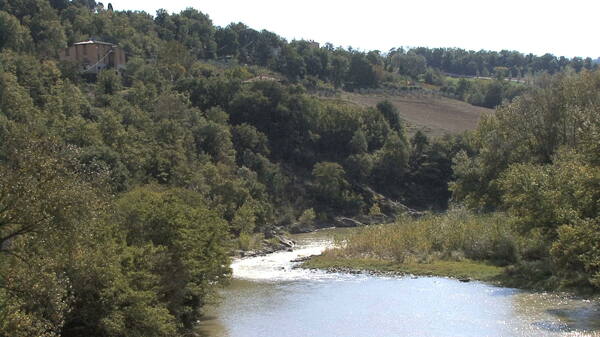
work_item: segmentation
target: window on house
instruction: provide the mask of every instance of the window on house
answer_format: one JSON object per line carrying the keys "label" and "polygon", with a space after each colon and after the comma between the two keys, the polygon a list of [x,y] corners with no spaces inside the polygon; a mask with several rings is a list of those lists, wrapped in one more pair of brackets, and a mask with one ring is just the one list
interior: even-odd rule
{"label": "window on house", "polygon": [[87,55],[87,45],[83,45],[83,55]]}
{"label": "window on house", "polygon": [[70,55],[70,48],[66,48],[65,52],[65,56],[69,57]]}

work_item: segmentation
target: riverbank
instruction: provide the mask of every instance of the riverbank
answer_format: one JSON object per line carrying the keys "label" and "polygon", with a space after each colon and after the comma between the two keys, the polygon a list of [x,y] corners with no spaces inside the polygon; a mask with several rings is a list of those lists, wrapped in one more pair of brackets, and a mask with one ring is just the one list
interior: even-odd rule
{"label": "riverbank", "polygon": [[454,209],[442,215],[428,215],[418,218],[404,217],[391,224],[361,227],[336,237],[334,244],[335,248],[327,250],[321,255],[304,262],[302,267],[337,272],[450,277],[461,280],[477,280],[513,288],[541,291],[557,291],[586,296],[598,294],[598,288],[591,285],[587,279],[576,279],[571,275],[555,274],[546,246],[540,247],[532,237],[524,235],[515,229],[510,218],[501,213],[485,214],[474,214],[462,209]]}
{"label": "riverbank", "polygon": [[[401,265],[378,259],[343,259],[339,256],[331,256],[335,244],[361,230],[361,228],[331,228],[289,237],[297,243],[292,251],[281,251],[261,256],[238,258],[232,264],[233,278],[230,284],[220,292],[222,301],[206,312],[210,319],[201,322],[201,331],[205,336],[224,337],[252,336],[275,337],[284,334],[289,337],[320,336],[326,330],[329,337],[345,336],[370,337],[375,330],[378,335],[395,336],[468,336],[563,337],[570,336],[595,337],[600,329],[600,308],[597,301],[561,293],[523,291],[494,285],[494,274],[504,268],[483,265],[476,261],[435,261]],[[447,275],[464,281],[466,275],[471,280],[481,280],[487,282],[459,282],[446,277],[420,277],[418,276]],[[298,268],[302,260],[306,262],[305,268]],[[413,277],[394,277],[411,273]]]}
{"label": "riverbank", "polygon": [[454,278],[463,281],[477,280],[495,284],[503,284],[504,268],[484,263],[467,260],[463,261],[433,261],[429,263],[397,263],[393,261],[389,261],[369,258],[356,258],[336,257],[326,251],[324,254],[311,257],[300,265],[300,268],[325,270],[329,272],[360,273],[390,276],[404,276],[408,275],[421,276],[434,276]]}
{"label": "riverbank", "polygon": [[303,258],[296,267],[311,270],[319,270],[331,273],[361,274],[375,276],[383,276],[402,277],[409,276],[442,277],[455,279],[462,282],[479,281],[498,286],[534,291],[560,293],[587,298],[598,298],[598,289],[589,286],[573,285],[557,286],[556,280],[531,277],[526,273],[520,272],[515,272],[515,265],[497,266],[486,261],[476,261],[465,259],[459,261],[437,260],[426,262],[419,262],[399,263],[388,259],[348,257],[341,255],[339,249],[331,249],[325,251],[320,255]]}
{"label": "riverbank", "polygon": [[474,215],[459,208],[443,215],[431,215],[418,218],[410,217],[399,218],[395,223],[382,225],[361,227],[335,238],[335,248],[327,250],[322,254],[305,262],[301,267],[313,269],[322,269],[332,271],[343,271],[377,273],[408,274],[423,276],[433,276],[450,277],[463,280],[479,280],[489,282],[499,282],[506,273],[504,267],[516,262],[517,256],[514,240],[515,234],[500,215]]}

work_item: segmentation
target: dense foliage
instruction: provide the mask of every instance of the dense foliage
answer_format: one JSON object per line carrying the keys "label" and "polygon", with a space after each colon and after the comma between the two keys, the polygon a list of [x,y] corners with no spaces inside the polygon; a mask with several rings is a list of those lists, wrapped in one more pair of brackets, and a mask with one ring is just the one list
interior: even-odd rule
{"label": "dense foliage", "polygon": [[[576,71],[596,69],[597,65],[591,58],[582,59],[578,57],[570,59],[549,54],[538,56],[511,51],[471,51],[455,48],[395,48],[386,52],[357,50],[350,47],[346,49],[328,43],[323,45],[310,41],[288,41],[269,31],[257,31],[241,23],[233,23],[225,27],[214,26],[207,15],[191,8],[174,15],[160,9],[154,17],[144,12],[116,12],[92,0],[67,1],[3,0],[0,4],[0,14],[4,20],[1,29],[5,38],[0,39],[0,48],[7,47],[22,51],[37,51],[40,55],[55,56],[58,48],[92,37],[120,45],[130,57],[161,60],[172,65],[167,69],[171,77],[177,77],[183,69],[174,65],[188,66],[195,58],[227,64],[256,65],[285,75],[289,80],[303,83],[307,88],[328,92],[335,88],[355,89],[360,88],[375,88],[412,89],[418,83],[430,83],[444,88],[448,73],[454,76],[493,78],[521,78],[540,73],[552,74],[568,69]],[[491,106],[490,101],[474,98],[468,101],[478,105]],[[486,96],[486,86],[478,85],[479,89],[473,92],[474,97],[479,92]],[[501,98],[513,99],[514,95],[507,94]],[[446,90],[455,95],[451,87]],[[455,96],[463,98],[461,91]]]}
{"label": "dense foliage", "polygon": [[515,273],[523,273],[532,281],[544,281],[551,284],[598,286],[600,257],[597,253],[598,243],[597,239],[600,203],[600,71],[575,75],[564,73],[551,78],[541,79],[537,89],[498,109],[495,115],[483,119],[471,139],[475,153],[469,154],[462,152],[456,157],[454,171],[458,180],[453,184],[454,197],[475,209],[484,210],[505,209],[514,217],[515,224],[525,238],[521,248],[521,260]]}
{"label": "dense foliage", "polygon": [[554,74],[569,68],[578,72],[584,69],[591,70],[598,67],[590,56],[584,59],[580,57],[569,58],[546,54],[539,56],[531,54],[525,54],[515,51],[503,50],[499,52],[482,50],[476,51],[457,48],[428,48],[420,47],[411,49],[407,52],[423,57],[427,65],[441,70],[448,73],[471,76],[480,76],[484,77],[501,74],[507,77],[519,78],[527,74],[532,74],[543,72]]}

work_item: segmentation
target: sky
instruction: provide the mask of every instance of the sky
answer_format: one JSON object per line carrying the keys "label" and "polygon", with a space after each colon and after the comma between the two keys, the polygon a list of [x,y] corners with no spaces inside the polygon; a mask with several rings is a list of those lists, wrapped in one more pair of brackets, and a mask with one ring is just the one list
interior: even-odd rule
{"label": "sky", "polygon": [[395,47],[455,47],[477,50],[512,50],[539,55],[550,53],[560,56],[600,58],[600,45],[598,39],[600,16],[600,0],[447,0],[361,0],[298,0],[292,1],[276,0],[105,0],[105,5],[111,1],[115,10],[142,10],[154,15],[157,9],[163,8],[172,13],[177,13],[188,7],[192,7],[210,16],[216,26],[225,26],[232,22],[242,22],[254,29],[271,31],[289,40],[298,39],[314,40],[321,43],[330,42],[335,46],[350,47],[355,49],[387,51]]}

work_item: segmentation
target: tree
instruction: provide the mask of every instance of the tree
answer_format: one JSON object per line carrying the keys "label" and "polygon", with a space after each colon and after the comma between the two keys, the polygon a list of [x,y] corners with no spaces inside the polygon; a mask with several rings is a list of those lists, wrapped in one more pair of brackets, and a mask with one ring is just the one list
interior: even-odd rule
{"label": "tree", "polygon": [[349,67],[349,63],[347,59],[340,55],[336,55],[332,58],[331,65],[331,79],[335,87],[338,88],[342,86],[346,78]]}
{"label": "tree", "polygon": [[378,111],[382,113],[385,118],[388,122],[391,128],[400,134],[403,135],[404,132],[401,119],[396,107],[388,100],[385,100],[378,103],[376,107]]}
{"label": "tree", "polygon": [[31,35],[37,47],[39,53],[46,56],[55,56],[61,48],[66,47],[66,38],[65,33],[55,9],[54,10],[46,0],[37,0],[35,5],[37,10],[36,14],[32,16],[30,25]]}
{"label": "tree", "polygon": [[488,84],[483,103],[483,105],[490,108],[494,108],[502,103],[503,93],[503,87],[502,82],[498,81],[493,81],[492,83]]}
{"label": "tree", "polygon": [[409,157],[408,152],[408,148],[405,140],[396,134],[392,134],[386,141],[384,145],[376,154],[376,158],[372,175],[372,179],[379,190],[384,192],[397,198],[403,194],[401,188],[404,181]]}
{"label": "tree", "polygon": [[297,81],[305,77],[306,71],[306,65],[303,58],[296,52],[296,50],[290,47],[284,47],[280,56],[279,61],[278,70],[284,74],[292,81]]}
{"label": "tree", "polygon": [[597,149],[600,124],[598,117],[598,88],[600,84],[600,73],[583,73],[555,76],[542,86],[522,96],[509,104],[499,107],[494,115],[483,118],[471,140],[477,152],[469,155],[464,151],[455,158],[454,172],[457,178],[452,187],[453,198],[479,210],[506,209],[523,238],[520,250],[524,261],[516,268],[516,272],[525,273],[524,277],[536,279],[541,277],[529,274],[541,273],[546,281],[550,275],[556,286],[562,285],[598,287],[598,259],[593,242],[597,237],[593,233],[597,226],[600,183],[598,154]]}
{"label": "tree", "polygon": [[[5,301],[0,309],[0,315],[3,319],[0,325],[0,334],[14,336],[69,336],[67,327],[74,304],[80,299],[78,275],[92,273],[89,269],[84,271],[75,265],[88,262],[90,242],[97,244],[109,236],[97,234],[107,228],[99,224],[108,206],[108,199],[104,191],[105,171],[83,171],[77,161],[77,149],[66,147],[51,139],[41,137],[35,140],[27,139],[33,130],[16,129],[11,130],[11,137],[4,139],[0,151],[0,254],[0,296]],[[103,258],[108,258],[106,251],[101,249]]]}
{"label": "tree", "polygon": [[246,149],[250,150],[255,153],[266,155],[270,153],[267,136],[263,133],[259,131],[254,127],[246,123],[236,126],[232,130],[233,138],[233,142],[235,146],[237,153],[241,153]]}
{"label": "tree", "polygon": [[10,73],[0,72],[0,113],[7,118],[14,121],[21,122],[29,121],[32,122],[39,116],[39,111],[35,108],[33,100],[25,88],[24,88],[19,84],[16,76]]}
{"label": "tree", "polygon": [[233,57],[237,56],[240,45],[238,39],[238,35],[236,31],[230,25],[224,28],[217,28],[215,35],[215,40],[217,44],[217,55],[221,57],[229,56]]}
{"label": "tree", "polygon": [[215,290],[214,285],[221,284],[229,274],[229,260],[225,247],[227,236],[227,223],[216,213],[208,209],[199,195],[190,191],[174,189],[164,189],[150,186],[138,188],[121,197],[117,205],[119,222],[125,232],[128,245],[145,250],[148,255],[145,260],[150,261],[150,271],[157,279],[157,291],[161,300],[165,302],[170,314],[187,329],[191,329],[198,320],[201,307],[212,299]]}
{"label": "tree", "polygon": [[345,171],[339,164],[330,162],[322,162],[315,165],[312,172],[318,192],[324,197],[334,199],[339,197],[344,189],[348,188],[348,183],[345,178]]}
{"label": "tree", "polygon": [[32,49],[32,42],[30,33],[28,29],[20,24],[17,18],[3,11],[0,11],[0,49],[9,48],[18,51],[26,51]]}
{"label": "tree", "polygon": [[350,63],[348,73],[348,79],[352,84],[353,88],[363,88],[376,87],[378,84],[376,75],[374,70],[371,64],[369,63],[364,54],[360,53],[353,53],[350,59]]}
{"label": "tree", "polygon": [[592,219],[580,220],[574,223],[561,226],[557,230],[557,239],[551,246],[550,253],[559,270],[559,275],[564,279],[568,280],[566,285],[576,286],[578,287],[591,285],[596,288],[600,288],[600,255],[595,247],[600,239],[600,222],[598,218]]}
{"label": "tree", "polygon": [[231,222],[231,228],[234,233],[238,235],[245,234],[247,235],[253,233],[256,226],[256,212],[255,210],[256,206],[254,200],[246,200],[237,210]]}
{"label": "tree", "polygon": [[324,210],[328,206],[343,212],[357,213],[364,204],[361,197],[350,190],[350,186],[345,177],[345,172],[342,166],[336,163],[328,162],[322,162],[314,165],[312,173],[313,176],[316,198],[320,203],[317,209]]}
{"label": "tree", "polygon": [[[11,251],[11,242],[19,237],[36,233],[41,237],[46,233],[75,226],[80,216],[96,208],[92,203],[98,202],[100,207],[102,203],[97,200],[93,186],[85,181],[81,173],[69,169],[68,165],[73,165],[58,158],[59,153],[69,149],[61,149],[60,145],[49,139],[40,141],[23,141],[6,139],[2,151],[3,160],[0,164],[0,184],[1,188],[0,201],[0,252]],[[97,172],[97,178],[101,180],[102,172]]]}
{"label": "tree", "polygon": [[411,140],[411,155],[418,157],[422,156],[424,153],[424,151],[429,144],[429,141],[426,135],[420,130],[418,130],[413,136]]}
{"label": "tree", "polygon": [[159,65],[169,74],[164,77],[170,78],[172,82],[174,82],[185,74],[187,68],[188,70],[195,60],[189,53],[187,48],[177,41],[168,41],[159,49],[158,58]]}
{"label": "tree", "polygon": [[466,94],[470,91],[471,85],[471,81],[470,83],[467,79],[461,78],[458,82],[457,87],[455,92],[458,98],[465,100],[466,96]]}
{"label": "tree", "polygon": [[316,214],[313,208],[308,209],[304,210],[300,217],[298,219],[299,223],[304,224],[312,224],[316,218]]}
{"label": "tree", "polygon": [[50,0],[50,3],[52,7],[60,11],[61,11],[67,8],[69,4],[69,1],[67,0]]}
{"label": "tree", "polygon": [[204,125],[197,127],[194,131],[194,136],[196,144],[196,148],[199,153],[203,152],[208,154],[216,161],[227,163],[233,163],[235,160],[235,152],[233,146],[231,133],[227,126],[224,126],[213,122],[209,122]]}
{"label": "tree", "polygon": [[540,165],[519,163],[512,164],[502,175],[500,179],[500,185],[503,192],[503,205],[514,213],[522,230],[526,232],[534,228],[542,228],[555,234],[556,228],[563,224],[576,224],[582,219],[588,219],[597,217],[599,211],[596,204],[600,197],[600,174],[595,166],[588,163],[581,155],[572,151],[562,150],[555,155],[552,164]]}
{"label": "tree", "polygon": [[419,55],[410,52],[406,54],[396,54],[392,59],[392,63],[398,70],[399,74],[407,75],[411,77],[416,78],[420,75],[425,73],[427,69],[427,61],[423,56]]}
{"label": "tree", "polygon": [[350,146],[352,153],[356,153],[358,154],[367,152],[368,148],[368,145],[366,137],[363,131],[359,129],[354,134],[350,142]]}
{"label": "tree", "polygon": [[98,74],[97,85],[96,83],[97,89],[97,93],[100,95],[114,95],[118,91],[122,89],[121,77],[113,70],[103,70]]}
{"label": "tree", "polygon": [[456,163],[454,169],[457,179],[453,187],[456,199],[468,202],[472,207],[492,209],[501,205],[501,193],[498,187],[498,177],[512,163],[530,163],[545,164],[550,163],[557,150],[563,146],[586,151],[591,158],[596,157],[592,149],[582,145],[598,143],[591,139],[597,135],[598,115],[591,112],[597,109],[597,93],[594,88],[600,87],[600,73],[584,73],[577,75],[555,77],[546,87],[524,95],[507,105],[499,107],[494,115],[485,117],[481,121],[472,140],[479,154],[475,156],[461,155],[455,159]]}
{"label": "tree", "polygon": [[170,19],[173,23],[171,27],[175,30],[174,34],[176,39],[190,49],[192,54],[198,58],[209,59],[215,57],[217,46],[214,40],[215,29],[210,18],[206,15],[192,8],[188,8],[179,14],[171,15]]}

